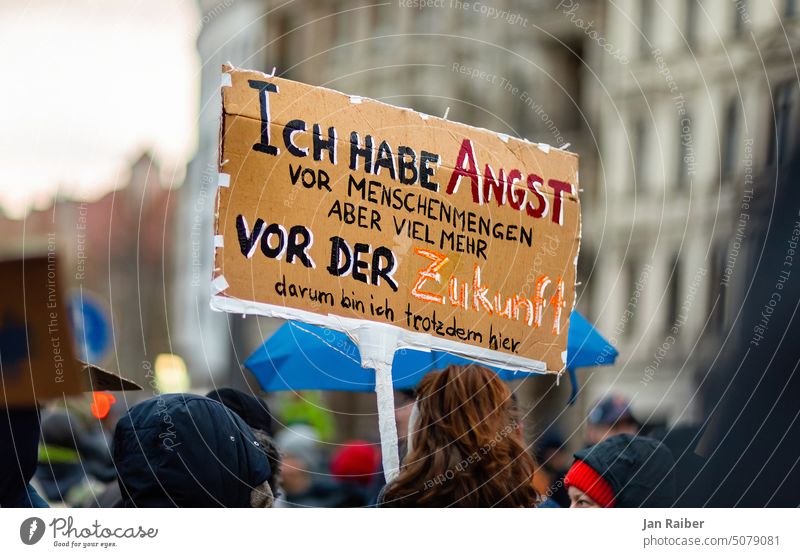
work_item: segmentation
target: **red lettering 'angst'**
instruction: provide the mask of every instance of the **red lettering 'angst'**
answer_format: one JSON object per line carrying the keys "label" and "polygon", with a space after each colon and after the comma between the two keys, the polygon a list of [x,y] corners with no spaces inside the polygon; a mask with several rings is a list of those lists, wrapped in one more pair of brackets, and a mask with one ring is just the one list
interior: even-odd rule
{"label": "red lettering 'angst'", "polygon": [[483,183],[483,200],[488,203],[493,196],[498,206],[505,205],[506,185],[505,171],[501,168],[496,178],[493,170],[489,164],[486,164],[485,167]]}
{"label": "red lettering 'angst'", "polygon": [[534,218],[540,218],[546,215],[548,208],[548,200],[542,192],[543,184],[543,179],[539,176],[535,174],[530,174],[527,179],[527,185],[530,192],[537,201],[537,205],[535,206],[530,202],[527,203],[526,210],[527,214]]}
{"label": "red lettering 'angst'", "polygon": [[473,146],[471,140],[464,139],[461,145],[453,172],[451,176],[446,190],[448,194],[452,194],[457,191],[462,177],[466,177],[470,179],[472,183],[472,192],[473,202],[480,204],[482,203],[480,187],[480,177],[477,170],[477,165]]}
{"label": "red lettering 'angst'", "polygon": [[563,225],[563,216],[562,193],[572,194],[572,187],[571,183],[560,181],[561,180],[549,179],[548,184],[554,191],[553,208],[552,219],[555,224]]}

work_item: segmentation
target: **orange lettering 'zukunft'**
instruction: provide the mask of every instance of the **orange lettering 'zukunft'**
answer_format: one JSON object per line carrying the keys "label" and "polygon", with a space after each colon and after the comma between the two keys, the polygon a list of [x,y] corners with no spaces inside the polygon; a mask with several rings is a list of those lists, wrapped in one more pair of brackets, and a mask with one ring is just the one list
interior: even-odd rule
{"label": "orange lettering 'zukunft'", "polygon": [[449,259],[444,255],[435,251],[419,248],[414,248],[415,253],[433,261],[426,268],[422,269],[419,273],[418,279],[411,291],[411,295],[420,300],[441,304],[444,304],[444,296],[431,293],[422,290],[424,283],[428,280],[432,280],[438,283],[440,279],[438,272]]}
{"label": "orange lettering 'zukunft'", "polygon": [[[545,311],[548,307],[553,309],[552,333],[557,336],[561,329],[561,319],[566,302],[564,281],[560,276],[554,281],[547,275],[542,275],[536,280],[533,290],[531,299],[520,293],[505,297],[499,290],[490,296],[490,286],[481,281],[481,265],[475,264],[473,270],[471,292],[471,299],[469,281],[452,276],[446,281],[448,288],[448,296],[436,293],[434,283],[441,286],[444,282],[439,272],[450,260],[445,254],[432,250],[420,248],[413,248],[416,254],[431,262],[418,271],[417,279],[410,293],[412,297],[422,301],[443,305],[449,302],[454,307],[477,312],[483,311],[507,319],[516,321],[522,317],[524,323],[535,329],[541,327]],[[554,284],[554,291],[548,299],[547,290]]]}

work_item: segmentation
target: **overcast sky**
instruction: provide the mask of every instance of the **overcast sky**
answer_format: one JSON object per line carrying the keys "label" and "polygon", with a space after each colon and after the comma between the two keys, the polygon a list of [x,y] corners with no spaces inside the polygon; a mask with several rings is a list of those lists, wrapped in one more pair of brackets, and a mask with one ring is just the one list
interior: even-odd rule
{"label": "overcast sky", "polygon": [[19,217],[31,203],[42,207],[57,190],[76,196],[92,198],[125,184],[127,166],[145,149],[151,149],[164,168],[166,180],[182,180],[183,167],[195,149],[199,60],[194,47],[200,18],[193,0],[0,0],[0,157],[0,204],[5,212]]}

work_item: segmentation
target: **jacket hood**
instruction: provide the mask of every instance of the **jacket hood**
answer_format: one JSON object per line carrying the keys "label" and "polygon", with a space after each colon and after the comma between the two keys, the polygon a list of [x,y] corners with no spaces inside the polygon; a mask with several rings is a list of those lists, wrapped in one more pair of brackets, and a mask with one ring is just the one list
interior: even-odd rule
{"label": "jacket hood", "polygon": [[609,438],[598,444],[575,453],[576,460],[581,460],[602,476],[609,484],[614,493],[615,507],[669,507],[674,503],[676,494],[675,461],[669,449],[660,442],[650,438],[625,434],[621,434]]}
{"label": "jacket hood", "polygon": [[253,429],[262,430],[272,437],[273,433],[273,420],[271,412],[267,405],[262,399],[235,389],[227,387],[213,390],[206,395],[207,397],[220,402],[239,416]]}
{"label": "jacket hood", "polygon": [[134,406],[118,423],[114,437],[114,458],[124,505],[128,507],[250,507],[252,490],[264,483],[271,475],[269,463],[246,423],[242,419],[219,402],[200,396],[188,394],[170,394],[158,396]]}

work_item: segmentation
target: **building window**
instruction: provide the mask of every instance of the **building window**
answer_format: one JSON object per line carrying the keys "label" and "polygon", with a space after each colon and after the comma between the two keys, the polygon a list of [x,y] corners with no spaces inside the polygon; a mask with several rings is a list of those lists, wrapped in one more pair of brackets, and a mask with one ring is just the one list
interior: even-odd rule
{"label": "building window", "polygon": [[627,289],[623,310],[623,321],[627,324],[624,332],[624,336],[629,339],[633,337],[636,327],[636,317],[638,313],[637,306],[641,303],[642,291],[635,295],[639,278],[640,268],[640,264],[637,257],[629,253],[625,261],[625,277]]}
{"label": "building window", "polygon": [[694,171],[693,154],[693,127],[690,112],[686,111],[679,121],[678,132],[678,151],[679,155],[677,176],[676,183],[676,189],[681,190],[686,188]]}
{"label": "building window", "polygon": [[[584,68],[588,66],[583,57],[583,42],[579,42],[568,43],[567,48],[559,50],[558,64],[562,71],[559,83],[565,92],[570,104],[574,104],[575,110],[567,110],[559,119],[560,124],[563,123],[563,128],[559,131],[572,130],[577,130],[582,126],[585,116],[576,104],[583,98],[583,80]],[[558,143],[554,139],[552,143]]]}
{"label": "building window", "polygon": [[[509,124],[512,132],[519,137],[530,137],[540,131],[533,128],[536,122],[533,117],[536,113],[532,107],[517,96],[516,98],[509,97],[510,119]],[[509,82],[518,87],[520,91],[533,91],[536,97],[534,86],[529,74],[524,71],[519,69],[509,71]],[[478,95],[479,99],[483,93],[479,91]],[[479,100],[479,105],[483,102]]]}
{"label": "building window", "polygon": [[796,14],[796,0],[785,0],[784,5],[784,17],[794,17]]}
{"label": "building window", "polygon": [[785,82],[775,87],[773,98],[773,125],[769,140],[768,165],[778,165],[785,161],[789,145],[789,129],[792,122],[795,106],[797,102],[797,90],[792,82]]}
{"label": "building window", "polygon": [[671,267],[668,271],[667,284],[666,309],[665,318],[666,316],[665,330],[670,331],[677,321],[680,304],[679,300],[680,290],[680,280],[681,270],[679,253],[676,253],[673,258]]}
{"label": "building window", "polygon": [[650,41],[651,41],[651,34],[653,14],[653,0],[641,0],[640,3],[639,24],[640,40],[639,42],[640,54],[642,58],[649,56],[652,49]]}
{"label": "building window", "polygon": [[637,193],[643,191],[643,186],[645,159],[647,154],[647,130],[644,118],[640,117],[636,121],[634,125],[632,150],[634,159],[633,162],[633,190]]}
{"label": "building window", "polygon": [[696,44],[697,20],[697,4],[698,0],[686,0],[685,7],[684,34],[686,43],[689,48],[694,48]]}
{"label": "building window", "polygon": [[732,5],[734,12],[734,33],[736,37],[741,36],[750,20],[747,0],[733,0]]}
{"label": "building window", "polygon": [[709,278],[708,300],[709,328],[710,332],[717,334],[722,333],[724,329],[725,319],[726,289],[731,286],[723,286],[722,280],[727,260],[728,247],[726,242],[722,242],[710,253],[711,261],[711,272]]}
{"label": "building window", "polygon": [[[294,28],[288,14],[282,14],[275,17],[274,30],[274,41],[271,51],[273,55],[271,62],[276,68],[276,72],[280,77],[289,78],[290,74],[291,61],[289,55],[290,49],[291,33]],[[267,71],[271,71],[271,67]]]}
{"label": "building window", "polygon": [[721,177],[724,181],[730,179],[734,174],[736,169],[737,145],[739,129],[738,119],[739,107],[739,102],[737,97],[733,97],[729,102],[726,108],[724,130],[724,135],[722,139],[721,170]]}
{"label": "building window", "polygon": [[374,36],[376,30],[380,27],[381,23],[381,13],[379,8],[375,7],[368,10],[369,18],[368,17],[369,25],[369,29],[368,36]]}

